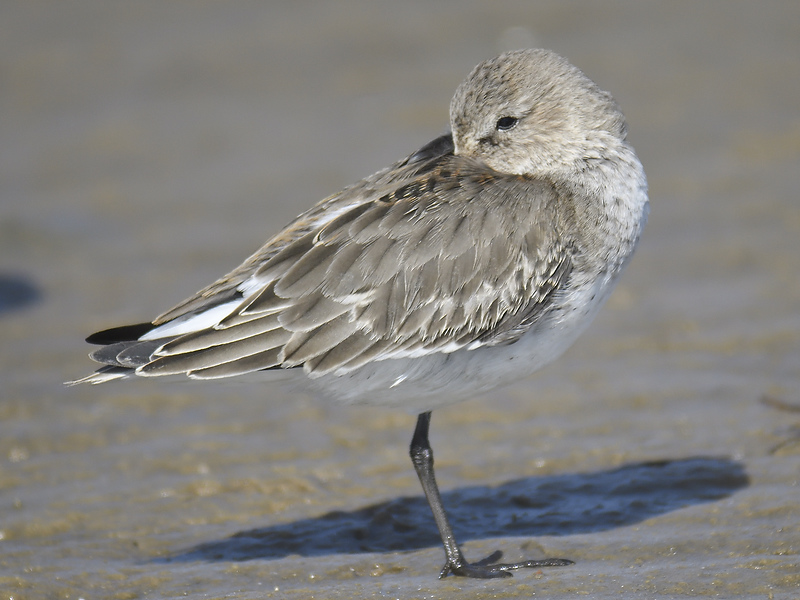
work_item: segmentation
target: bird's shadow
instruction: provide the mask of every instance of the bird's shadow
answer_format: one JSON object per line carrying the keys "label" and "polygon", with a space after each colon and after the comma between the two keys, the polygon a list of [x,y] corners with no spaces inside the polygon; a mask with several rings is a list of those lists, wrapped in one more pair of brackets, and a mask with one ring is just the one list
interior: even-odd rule
{"label": "bird's shadow", "polygon": [[[750,484],[740,462],[718,457],[694,457],[686,459],[632,463],[619,468],[584,474],[566,474],[518,479],[495,487],[479,486],[464,487],[443,493],[442,498],[459,541],[497,537],[553,535],[557,536],[601,531],[632,524],[687,506],[719,500]],[[418,496],[398,498],[352,511],[334,511],[321,516],[283,524],[241,531],[223,539],[206,542],[160,559],[156,562],[223,561],[245,561],[255,559],[275,559],[294,554],[305,556],[383,552],[420,549],[441,544],[425,498]]]}

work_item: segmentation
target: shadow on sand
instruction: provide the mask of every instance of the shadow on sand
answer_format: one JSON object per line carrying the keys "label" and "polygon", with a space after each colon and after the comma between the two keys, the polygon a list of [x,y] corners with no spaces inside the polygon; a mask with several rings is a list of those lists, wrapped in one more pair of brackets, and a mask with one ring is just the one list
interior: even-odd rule
{"label": "shadow on sand", "polygon": [[[443,493],[443,500],[459,541],[511,536],[567,535],[600,531],[633,524],[680,508],[725,498],[750,483],[741,463],[720,457],[694,457],[687,459],[634,463],[615,469],[586,474],[569,474],[519,479],[494,487],[478,486],[460,488]],[[204,543],[158,560],[156,562],[223,561],[240,561],[281,558],[292,554],[307,556],[412,550],[440,545],[439,536],[424,497],[400,498],[348,512],[336,511],[317,517],[279,525],[242,531],[224,539]]]}
{"label": "shadow on sand", "polygon": [[34,304],[41,300],[42,295],[40,290],[26,277],[18,274],[0,273],[0,314],[11,311],[23,308],[29,305]]}

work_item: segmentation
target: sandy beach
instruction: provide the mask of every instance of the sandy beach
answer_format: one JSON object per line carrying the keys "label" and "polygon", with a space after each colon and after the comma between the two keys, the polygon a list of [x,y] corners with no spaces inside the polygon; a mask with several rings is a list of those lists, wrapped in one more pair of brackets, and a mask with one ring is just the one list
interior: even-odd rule
{"label": "sandy beach", "polygon": [[[0,599],[267,598],[755,598],[788,600],[800,597],[800,111],[800,8],[795,2],[552,2],[261,3],[5,3],[0,17]],[[488,581],[435,579],[444,560],[439,538],[407,454],[415,416],[385,409],[342,407],[271,384],[136,381],[67,388],[62,384],[92,371],[83,339],[97,329],[148,320],[228,271],[309,205],[404,156],[447,130],[448,103],[458,84],[479,61],[516,47],[547,47],[565,56],[617,99],[629,123],[629,136],[648,174],[652,212],[637,253],[601,315],[565,356],[530,379],[434,413],[431,437],[443,499],[467,556],[474,561],[501,549],[506,560],[560,556],[577,564]]]}

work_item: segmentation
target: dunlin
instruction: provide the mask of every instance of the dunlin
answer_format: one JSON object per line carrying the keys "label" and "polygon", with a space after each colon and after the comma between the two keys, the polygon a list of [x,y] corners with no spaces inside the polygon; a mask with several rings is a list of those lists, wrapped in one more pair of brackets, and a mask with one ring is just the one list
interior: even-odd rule
{"label": "dunlin", "polygon": [[520,50],[480,63],[458,88],[450,104],[450,133],[439,137],[405,159],[314,205],[233,271],[150,322],[110,329],[91,335],[86,341],[103,346],[90,355],[104,367],[78,382],[99,383],[119,378],[182,375],[194,379],[216,379],[287,368],[323,394],[345,402],[399,407],[419,414],[409,452],[442,537],[447,561],[441,573],[483,578],[509,576],[512,569],[571,564],[567,559],[547,559],[515,563],[467,562],[455,539],[439,496],[428,435],[431,410],[527,376],[559,356],[583,331],[605,301],[636,246],[649,210],[644,169],[626,139],[626,122],[613,98],[560,56],[546,50]]}

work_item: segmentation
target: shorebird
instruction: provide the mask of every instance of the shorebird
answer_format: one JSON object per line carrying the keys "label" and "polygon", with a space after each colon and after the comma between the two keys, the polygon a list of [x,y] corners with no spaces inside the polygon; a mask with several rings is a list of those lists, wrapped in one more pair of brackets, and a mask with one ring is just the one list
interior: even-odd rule
{"label": "shorebird", "polygon": [[346,402],[396,407],[419,414],[409,451],[442,539],[447,561],[440,574],[484,578],[510,576],[513,569],[572,564],[563,558],[496,564],[497,555],[469,564],[456,542],[437,488],[428,433],[432,410],[528,376],[563,353],[591,321],[609,295],[637,244],[649,211],[644,169],[626,138],[626,122],[615,100],[565,59],[545,49],[508,52],[478,65],[458,88],[450,104],[450,130],[401,161],[325,199],[303,213],[234,270],[150,322],[108,329],[89,336],[86,341],[103,346],[89,356],[105,366],[77,382],[99,383],[128,377],[186,376],[193,379],[218,379],[259,372],[269,382],[269,372],[287,368],[321,394]]}

